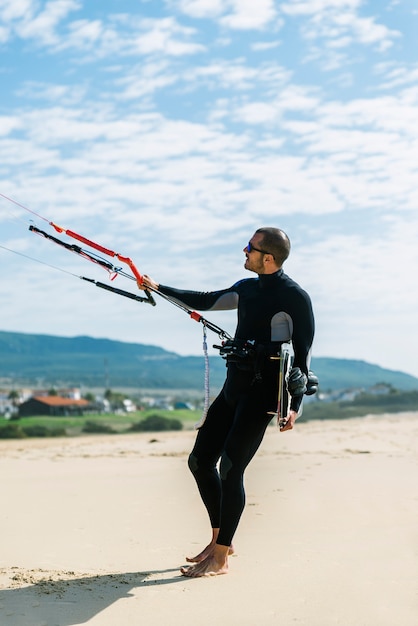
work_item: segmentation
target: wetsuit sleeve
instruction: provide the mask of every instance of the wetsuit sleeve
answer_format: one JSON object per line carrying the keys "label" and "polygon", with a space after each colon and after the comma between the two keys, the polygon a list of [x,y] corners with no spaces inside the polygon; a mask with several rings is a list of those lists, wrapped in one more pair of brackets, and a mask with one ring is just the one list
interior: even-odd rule
{"label": "wetsuit sleeve", "polygon": [[[292,342],[294,353],[293,367],[299,367],[304,374],[308,376],[311,349],[313,341],[315,327],[314,318],[311,301],[307,293],[301,289],[297,296],[295,309],[292,313],[293,327]],[[291,401],[291,409],[297,411],[300,407],[303,396],[294,396]]]}
{"label": "wetsuit sleeve", "polygon": [[238,293],[234,286],[227,289],[210,292],[202,292],[186,290],[182,290],[159,284],[159,291],[164,294],[189,307],[203,311],[215,311],[237,309],[239,300]]}

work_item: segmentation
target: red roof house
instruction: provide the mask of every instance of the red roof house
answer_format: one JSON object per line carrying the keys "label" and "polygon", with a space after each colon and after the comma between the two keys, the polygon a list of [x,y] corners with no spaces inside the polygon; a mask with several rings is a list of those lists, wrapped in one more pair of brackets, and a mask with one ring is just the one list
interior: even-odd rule
{"label": "red roof house", "polygon": [[41,415],[58,416],[79,415],[83,415],[85,410],[91,408],[91,404],[89,401],[82,399],[77,400],[70,398],[66,398],[58,396],[35,396],[22,403],[19,407],[19,417]]}

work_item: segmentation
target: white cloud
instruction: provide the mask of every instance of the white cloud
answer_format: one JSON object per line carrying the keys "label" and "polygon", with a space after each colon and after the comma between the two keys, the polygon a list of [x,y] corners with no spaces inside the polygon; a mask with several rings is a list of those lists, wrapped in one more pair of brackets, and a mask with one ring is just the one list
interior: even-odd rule
{"label": "white cloud", "polygon": [[381,90],[388,90],[409,85],[416,86],[418,82],[418,65],[414,64],[412,66],[404,65],[398,65],[394,63],[385,64],[378,64],[375,68],[376,74],[382,77],[382,81],[379,86]]}
{"label": "white cloud", "polygon": [[[164,61],[151,59],[141,63],[124,72],[122,77],[114,79],[118,89],[115,98],[125,100],[137,100],[149,107],[151,97],[159,96],[158,92],[174,86],[186,98],[188,93],[198,93],[205,89],[209,92],[206,100],[210,105],[210,120],[220,119],[233,107],[228,99],[219,98],[213,105],[213,92],[255,92],[260,88],[267,89],[267,93],[276,91],[290,79],[290,72],[278,64],[270,63],[262,64],[258,67],[252,67],[242,59],[236,59],[229,61],[222,59],[214,59],[211,63],[185,67]],[[202,115],[204,115],[208,107],[202,106]]]}
{"label": "white cloud", "polygon": [[270,63],[263,64],[257,67],[251,66],[242,59],[235,59],[230,61],[220,60],[214,61],[208,65],[201,65],[194,68],[188,69],[183,73],[182,79],[189,84],[191,88],[196,88],[196,86],[207,85],[212,88],[244,91],[251,90],[257,90],[260,85],[267,86],[272,90],[278,89],[280,85],[286,82],[290,76],[290,72],[278,64]]}
{"label": "white cloud", "polygon": [[[366,18],[361,18],[352,14],[338,15],[333,18],[334,24],[338,27],[336,36],[341,38],[347,31],[352,34],[352,37],[362,44],[371,45],[376,44],[380,51],[384,51],[393,45],[393,40],[401,35],[399,31],[391,30],[384,25],[375,23],[375,19],[370,17]],[[347,45],[351,43],[351,38],[347,36]],[[340,28],[342,32],[337,32]]]}
{"label": "white cloud", "polygon": [[52,0],[40,9],[39,4],[28,1],[15,7],[7,1],[4,9],[0,8],[0,13],[5,23],[0,32],[0,40],[7,41],[13,32],[21,39],[34,41],[36,45],[48,48],[52,52],[70,50],[83,52],[89,50],[91,55],[88,59],[84,58],[83,62],[112,55],[138,55],[162,54],[170,56],[184,56],[205,50],[202,44],[191,41],[196,32],[193,28],[181,24],[173,17],[149,18],[138,15],[133,17],[127,14],[108,15],[106,22],[100,20],[78,19],[73,20],[69,19],[70,14],[84,7],[78,0]]}
{"label": "white cloud", "polygon": [[197,18],[213,18],[218,17],[222,13],[225,3],[223,0],[179,0],[176,2],[169,2],[168,5],[176,5],[177,9],[189,16]]}
{"label": "white cloud", "polygon": [[175,72],[173,68],[167,61],[160,60],[158,61],[146,61],[134,66],[128,71],[124,71],[122,76],[115,79],[115,84],[118,88],[116,98],[123,100],[135,100],[138,102],[145,102],[145,99],[161,90],[174,85],[181,80],[181,73]]}
{"label": "white cloud", "polygon": [[1,0],[0,5],[0,17],[3,22],[9,23],[17,19],[20,19],[28,16],[33,15],[39,3],[35,0]]}
{"label": "white cloud", "polygon": [[0,136],[6,136],[13,132],[17,130],[21,127],[21,121],[18,116],[9,115],[0,116]]}
{"label": "white cloud", "polygon": [[229,4],[233,11],[220,19],[220,24],[231,29],[244,30],[255,30],[262,29],[269,25],[272,26],[277,14],[275,6],[274,0],[257,0],[256,3],[251,0],[230,0]]}
{"label": "white cloud", "polygon": [[280,46],[282,42],[278,41],[267,41],[265,42],[255,42],[255,43],[251,45],[252,50],[257,51],[262,51],[271,50]]}
{"label": "white cloud", "polygon": [[280,108],[271,103],[257,102],[252,102],[238,108],[236,112],[238,119],[248,124],[263,124],[271,122],[276,119],[280,113]]}
{"label": "white cloud", "polygon": [[81,48],[87,45],[93,45],[100,41],[103,36],[103,26],[101,20],[88,21],[90,20],[74,20],[69,26],[70,36],[69,34],[69,39],[73,41],[74,47]]}
{"label": "white cloud", "polygon": [[223,27],[235,30],[259,30],[268,26],[276,28],[280,22],[277,22],[277,13],[274,0],[258,0],[256,3],[251,0],[226,0],[222,2],[221,0],[179,0],[176,2],[168,2],[169,6],[174,6],[182,12],[194,18],[205,18],[217,20]]}
{"label": "white cloud", "polygon": [[285,15],[299,18],[304,17],[308,20],[301,23],[302,32],[307,40],[313,42],[319,39],[334,48],[348,46],[355,42],[376,47],[381,53],[393,45],[394,39],[400,37],[401,33],[377,22],[375,17],[363,17],[358,14],[363,0],[293,0],[293,3],[286,2],[281,5],[281,9]]}
{"label": "white cloud", "polygon": [[59,36],[57,32],[57,28],[68,16],[72,12],[81,8],[81,3],[77,0],[54,0],[45,4],[45,8],[36,15],[23,15],[21,20],[16,26],[16,31],[21,38],[26,39],[32,39],[37,40],[40,44],[49,46],[59,43]]}
{"label": "white cloud", "polygon": [[287,112],[295,113],[306,112],[310,113],[316,110],[320,103],[320,98],[313,93],[313,89],[309,88],[300,87],[296,85],[287,85],[282,88],[278,97],[273,101],[258,101],[238,106],[233,113],[240,119],[250,125],[264,123],[269,123],[275,120],[279,120]]}
{"label": "white cloud", "polygon": [[75,21],[69,24],[68,32],[60,35],[60,40],[55,42],[53,50],[67,50],[82,51],[88,49],[91,56],[82,62],[92,62],[95,58],[118,57],[132,56],[136,57],[152,55],[180,57],[197,53],[205,49],[202,44],[193,42],[192,38],[196,33],[195,29],[181,25],[174,17],[153,19],[139,16],[133,17],[125,15],[117,16],[110,16],[107,22],[82,20]]}
{"label": "white cloud", "polygon": [[17,97],[33,101],[44,101],[54,104],[59,103],[67,107],[79,104],[86,95],[86,88],[80,85],[72,86],[64,84],[51,84],[28,81],[20,86],[16,91]]}
{"label": "white cloud", "polygon": [[158,20],[150,20],[146,19],[140,21],[140,26],[142,33],[135,38],[133,46],[140,54],[150,54],[158,52],[163,52],[168,55],[179,56],[187,54],[192,54],[204,50],[204,46],[200,44],[192,43],[186,40],[195,33],[194,29],[182,26],[173,18],[165,18]]}
{"label": "white cloud", "polygon": [[343,10],[354,10],[359,8],[364,0],[292,0],[290,3],[286,2],[282,2],[281,9],[286,13],[294,15],[311,15],[321,13],[326,10],[340,9]]}

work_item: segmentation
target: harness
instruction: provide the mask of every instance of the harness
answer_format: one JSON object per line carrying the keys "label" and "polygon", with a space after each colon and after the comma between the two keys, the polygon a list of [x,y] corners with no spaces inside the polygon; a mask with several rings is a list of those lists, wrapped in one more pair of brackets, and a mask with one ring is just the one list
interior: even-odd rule
{"label": "harness", "polygon": [[279,359],[280,349],[282,342],[272,342],[267,345],[256,342],[256,340],[243,340],[236,338],[224,341],[221,345],[214,345],[213,347],[219,350],[219,354],[226,360],[227,364],[232,363],[236,364],[237,368],[243,371],[252,371],[254,374],[254,378],[251,384],[258,383],[262,381],[263,372],[267,364],[271,362]]}

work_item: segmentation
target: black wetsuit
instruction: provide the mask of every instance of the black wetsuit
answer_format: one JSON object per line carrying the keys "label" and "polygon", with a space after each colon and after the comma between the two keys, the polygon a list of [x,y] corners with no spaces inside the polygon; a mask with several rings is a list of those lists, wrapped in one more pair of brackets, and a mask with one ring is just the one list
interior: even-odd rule
{"label": "black wetsuit", "polygon": [[[212,528],[220,528],[217,544],[230,545],[240,519],[245,503],[243,479],[245,469],[259,447],[271,418],[268,412],[277,410],[278,376],[278,363],[269,359],[269,354],[277,353],[281,343],[291,340],[294,352],[293,367],[299,367],[307,376],[309,358],[314,332],[314,320],[310,298],[302,288],[280,270],[273,274],[265,274],[238,282],[228,289],[211,292],[184,291],[160,285],[161,292],[180,301],[189,307],[202,311],[213,310],[238,309],[238,321],[235,336],[235,340],[254,341],[256,346],[263,346],[262,364],[257,358],[259,374],[256,378],[254,367],[236,360],[227,362],[227,375],[223,388],[210,407],[205,421],[199,430],[193,450],[189,458],[189,466],[197,482],[200,494],[209,514]],[[291,401],[291,408],[297,411],[303,397],[294,397]],[[220,458],[220,472],[216,467]]]}

